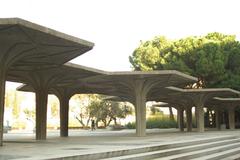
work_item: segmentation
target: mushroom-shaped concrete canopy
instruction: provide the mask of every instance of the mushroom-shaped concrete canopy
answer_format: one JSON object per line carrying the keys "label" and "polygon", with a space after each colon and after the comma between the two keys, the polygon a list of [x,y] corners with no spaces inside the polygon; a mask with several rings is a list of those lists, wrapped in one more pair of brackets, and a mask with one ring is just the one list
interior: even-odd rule
{"label": "mushroom-shaped concrete canopy", "polygon": [[[210,88],[192,89],[183,89],[170,86],[172,87],[167,87],[167,88],[172,90],[176,93],[172,95],[177,97],[175,98],[177,99],[184,98],[184,97],[189,100],[193,101],[193,104],[196,105],[204,105],[204,104],[206,101],[215,97],[220,97],[224,98],[231,97],[238,97],[240,94],[240,92],[239,91],[228,88]],[[177,93],[179,94],[176,94]]]}
{"label": "mushroom-shaped concrete canopy", "polygon": [[[73,37],[39,25],[17,18],[1,18],[0,21],[0,145],[2,145],[3,129],[4,98],[5,92],[5,86],[6,76],[13,71],[33,71],[44,68],[51,68],[64,63],[88,51],[92,48],[94,44],[90,42],[77,38]],[[38,77],[39,79],[43,78]]]}
{"label": "mushroom-shaped concrete canopy", "polygon": [[166,87],[169,89],[173,90],[173,91],[181,93],[181,95],[177,98],[175,99],[184,98],[185,98],[192,102],[196,108],[197,124],[198,130],[199,132],[203,132],[204,130],[204,113],[203,108],[206,102],[211,99],[215,97],[238,97],[240,93],[240,92],[232,89],[226,88],[214,88],[196,89],[183,89],[175,87]]}
{"label": "mushroom-shaped concrete canopy", "polygon": [[[79,93],[89,92],[92,93],[96,93],[115,96],[121,97],[121,98],[134,104],[135,104],[136,96],[137,93],[144,92],[147,99],[154,94],[161,94],[164,87],[173,85],[176,86],[184,86],[187,84],[195,82],[197,78],[182,73],[177,71],[171,70],[163,70],[159,71],[136,71],[128,72],[130,71],[124,72],[107,72],[107,76],[103,75],[93,79],[94,78],[84,79],[84,85],[80,84],[79,86],[75,86],[75,88],[79,87]],[[140,92],[136,91],[136,90],[140,89]]]}
{"label": "mushroom-shaped concrete canopy", "polygon": [[180,92],[176,92],[175,90],[169,89],[169,87],[164,87],[166,88],[163,88],[161,92],[163,93],[161,94],[154,94],[149,97],[149,100],[152,101],[167,103],[169,106],[177,108],[179,107],[183,107],[187,106],[192,105],[192,101],[187,98],[186,95],[185,95]]}
{"label": "mushroom-shaped concrete canopy", "polygon": [[45,67],[58,64],[62,64],[82,54],[91,49],[94,45],[93,43],[71,36],[65,34],[51,29],[46,27],[41,26],[19,18],[1,18],[0,21],[0,54],[4,60],[4,64],[8,66],[10,65],[16,69],[23,68],[28,70],[33,68],[33,66],[37,67]]}
{"label": "mushroom-shaped concrete canopy", "polygon": [[[91,76],[92,78],[97,77],[100,75],[106,75],[106,72],[96,69],[68,62],[60,66],[45,70],[45,69],[40,70],[33,72],[30,74],[32,72],[26,72],[16,71],[10,72],[12,73],[7,76],[8,80],[16,82],[17,81],[24,83],[29,76],[34,77],[32,76],[36,74],[39,75],[39,74],[45,77],[50,77],[46,79],[50,79],[54,82],[49,85],[48,95],[49,94],[55,94],[60,100],[62,96],[66,96],[70,98],[76,92],[74,86],[79,86],[79,83],[85,79],[88,78],[88,80]],[[17,88],[18,91],[31,92],[35,92],[35,87],[29,84],[23,84]],[[60,93],[67,90],[68,93]]]}
{"label": "mushroom-shaped concrete canopy", "polygon": [[79,83],[79,87],[75,86],[79,91],[75,93],[95,93],[108,95],[117,96],[126,101],[131,102],[135,106],[136,120],[136,132],[138,136],[144,136],[146,127],[146,108],[145,104],[146,102],[152,94],[161,94],[161,91],[164,87],[173,85],[178,86],[184,86],[190,83],[196,82],[197,78],[182,73],[177,71],[169,70],[163,70],[161,71],[151,71],[147,72],[142,71],[124,72],[110,72],[106,75],[102,75],[95,78],[84,79],[83,84]]}
{"label": "mushroom-shaped concrete canopy", "polygon": [[124,72],[105,72],[105,74],[93,77],[85,78],[79,81],[79,83],[77,84],[66,86],[65,87],[76,93],[95,93],[116,96],[120,97],[130,102],[135,105],[136,112],[137,134],[139,136],[145,136],[146,120],[146,112],[145,103],[148,98],[153,94],[161,94],[161,90],[165,87],[174,85],[175,86],[184,86],[187,84],[192,83],[197,81],[197,78],[187,75],[177,71],[171,70],[163,70],[161,71],[152,71],[146,72],[142,71]]}
{"label": "mushroom-shaped concrete canopy", "polygon": [[67,62],[65,64],[54,67],[48,69],[44,69],[44,68],[33,71],[28,71],[28,72],[20,70],[12,70],[9,74],[8,73],[7,80],[15,82],[19,82],[23,83],[27,81],[28,82],[30,82],[30,84],[27,85],[25,84],[17,88],[20,91],[35,92],[35,88],[31,84],[31,78],[33,82],[35,76],[39,76],[40,74],[42,78],[43,76],[45,80],[48,80],[48,86],[50,91],[53,92],[52,88],[56,88],[64,86],[72,86],[77,85],[82,79],[87,78],[105,74],[105,72],[100,70],[88,67]]}
{"label": "mushroom-shaped concrete canopy", "polygon": [[[117,96],[125,101],[131,102],[135,105],[135,97],[138,92],[135,92],[139,84],[141,87],[144,91],[149,100],[152,100],[151,96],[154,94],[159,95],[163,94],[166,90],[165,87],[173,85],[178,86],[184,86],[187,84],[195,82],[197,80],[196,78],[182,73],[177,71],[172,70],[154,71],[146,72],[142,71],[124,72],[106,72],[98,70],[90,69],[95,73],[102,73],[98,75],[93,77],[90,76],[85,78],[75,78],[71,80],[76,82],[74,83],[68,83],[62,84],[60,79],[52,88],[63,87],[73,90],[76,93],[95,93],[109,95],[113,96]],[[20,87],[19,86],[18,90],[23,91],[33,91],[29,85],[24,85]],[[81,71],[79,71],[79,74],[74,76],[81,76]],[[14,76],[11,76],[12,80],[14,79]],[[63,69],[61,68],[58,70],[60,71]],[[78,68],[81,70],[82,67]],[[66,72],[66,76],[68,75]],[[139,91],[142,92],[143,90]]]}
{"label": "mushroom-shaped concrete canopy", "polygon": [[214,98],[207,101],[206,104],[207,107],[211,107],[215,109],[229,109],[234,108],[240,104],[240,98],[228,98],[214,97]]}
{"label": "mushroom-shaped concrete canopy", "polygon": [[153,107],[171,107],[171,105],[167,103],[161,102],[162,103],[154,104]]}
{"label": "mushroom-shaped concrete canopy", "polygon": [[206,102],[206,106],[210,107],[210,108],[214,109],[215,115],[216,120],[215,120],[217,129],[220,129],[220,122],[223,117],[222,116],[221,112],[226,111],[228,112],[228,116],[229,126],[230,129],[235,129],[235,110],[238,105],[239,107],[240,99],[240,98],[226,98],[214,97],[214,98]]}
{"label": "mushroom-shaped concrete canopy", "polygon": [[120,97],[114,96],[107,96],[103,98],[103,100],[112,101],[123,102],[128,100],[125,99]]}
{"label": "mushroom-shaped concrete canopy", "polygon": [[[69,85],[73,85],[77,83],[81,80],[85,78],[93,77],[99,75],[104,74],[104,72],[100,70],[95,69],[74,64],[70,63],[66,63],[66,64],[59,66],[60,67],[51,68],[47,70],[44,69],[33,72],[34,73],[16,71],[11,74],[8,78],[14,81],[15,80],[20,80],[25,81],[25,79],[31,79],[33,82],[35,79],[35,83],[38,84],[38,78],[34,78],[34,76],[39,76],[44,77],[44,81],[46,80],[45,84],[47,84],[48,88],[49,88],[48,93],[52,93],[56,95],[59,99],[60,103],[60,114],[61,136],[68,136],[68,109],[69,107],[68,102],[71,96],[74,94],[72,90],[69,90],[63,87],[64,86]],[[41,125],[45,124],[44,125],[46,126],[45,121],[46,123],[46,118],[47,117],[43,118],[46,113],[46,107],[44,112],[38,112],[38,109],[42,109],[44,107],[39,106],[39,102],[41,105],[40,99],[38,102],[36,98],[36,125],[36,130],[38,130],[38,124]],[[31,85],[23,85],[19,87],[18,86],[18,90],[32,92],[37,92],[37,88],[35,86]],[[37,139],[39,133],[37,131],[36,136]],[[43,134],[45,135],[46,130],[44,129]]]}

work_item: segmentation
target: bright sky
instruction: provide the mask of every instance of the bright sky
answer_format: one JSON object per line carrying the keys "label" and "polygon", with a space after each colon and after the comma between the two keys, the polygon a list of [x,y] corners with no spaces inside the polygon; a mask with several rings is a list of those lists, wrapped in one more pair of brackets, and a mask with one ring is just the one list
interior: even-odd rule
{"label": "bright sky", "polygon": [[95,43],[93,50],[73,60],[72,62],[109,71],[131,70],[128,58],[139,44],[140,40],[147,40],[159,35],[163,35],[170,38],[180,38],[192,35],[201,35],[210,32],[216,31],[228,34],[234,34],[240,37],[240,20],[239,22],[240,10],[239,8],[240,0],[37,0],[0,0],[1,4],[0,17],[4,18],[9,17],[19,17],[77,37],[88,40]]}

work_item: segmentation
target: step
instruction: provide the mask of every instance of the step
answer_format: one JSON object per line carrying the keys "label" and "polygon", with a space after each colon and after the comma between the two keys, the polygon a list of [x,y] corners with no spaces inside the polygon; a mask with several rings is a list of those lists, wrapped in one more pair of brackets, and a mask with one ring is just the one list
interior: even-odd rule
{"label": "step", "polygon": [[239,160],[240,158],[240,153],[233,155],[226,158],[221,159],[223,160]]}
{"label": "step", "polygon": [[104,159],[107,160],[113,160],[113,159],[117,160],[130,159],[132,160],[137,159],[135,160],[144,159],[150,159],[169,156],[176,154],[176,153],[179,154],[187,152],[190,152],[202,149],[204,149],[207,147],[211,147],[220,146],[228,144],[232,144],[238,142],[240,143],[240,138],[237,138],[233,139],[229,139],[220,141],[208,142],[210,141],[201,144],[182,146],[184,147],[177,147],[179,148],[174,147],[169,149],[163,149],[155,151],[151,151],[142,153],[135,154],[122,156],[110,158]]}
{"label": "step", "polygon": [[202,156],[203,157],[192,159],[195,160],[213,160],[226,159],[224,160],[231,159],[238,159],[236,158],[240,159],[240,147],[237,147],[239,148],[235,148],[230,150],[223,151],[219,153],[211,154],[212,155]]}
{"label": "step", "polygon": [[[236,143],[230,144],[222,146],[221,146],[210,148],[205,149],[197,151],[189,152],[181,154],[178,154],[162,158],[160,159],[163,160],[184,160],[182,159],[187,160],[197,158],[199,158],[207,155],[223,152],[223,151],[232,149],[240,147],[240,142]],[[156,160],[158,160],[157,158]]]}
{"label": "step", "polygon": [[[159,150],[165,150],[170,149],[168,150],[176,149],[180,147],[187,147],[197,145],[199,145],[212,142],[213,143],[215,143],[221,141],[236,139],[238,137],[236,136],[229,135],[227,136],[223,136],[219,137],[219,136],[208,138],[183,141],[179,142],[175,142],[170,144],[159,144],[149,145],[134,147],[127,147],[124,149],[120,150],[102,151],[104,152],[96,151],[95,153],[87,154],[77,154],[70,156],[65,156],[63,157],[59,156],[58,158],[54,158],[54,159],[74,160],[72,159],[91,160],[96,160],[113,157],[113,159],[116,159],[120,157],[118,156],[134,155],[143,154],[141,153],[149,154],[149,152],[155,151],[159,152]],[[21,159],[24,160],[26,159]]]}
{"label": "step", "polygon": [[[142,146],[133,148],[129,148],[122,150],[112,150],[114,151],[96,153],[83,155],[73,156],[75,157],[73,158],[78,157],[84,160],[93,159],[102,159],[106,158],[117,157],[121,156],[137,154],[142,153],[146,153],[152,151],[156,151],[165,149],[169,149],[186,146],[197,144],[201,144],[209,142],[213,142],[217,141],[228,140],[236,138],[238,136],[221,136],[223,137],[208,138],[196,140],[192,140],[183,142],[178,142],[169,144],[157,145],[149,145],[144,147]],[[71,157],[63,157],[66,159],[71,159]]]}

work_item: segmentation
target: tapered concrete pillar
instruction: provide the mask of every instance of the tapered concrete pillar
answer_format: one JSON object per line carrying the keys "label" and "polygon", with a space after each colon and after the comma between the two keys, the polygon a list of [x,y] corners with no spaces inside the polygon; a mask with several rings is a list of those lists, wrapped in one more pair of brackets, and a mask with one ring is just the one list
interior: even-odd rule
{"label": "tapered concrete pillar", "polygon": [[3,131],[4,115],[4,108],[5,92],[5,72],[0,70],[0,146],[4,145],[3,144]]}
{"label": "tapered concrete pillar", "polygon": [[192,107],[187,107],[186,111],[187,125],[187,131],[190,132],[192,131]]}
{"label": "tapered concrete pillar", "polygon": [[68,137],[68,130],[69,114],[69,101],[73,94],[74,93],[70,90],[72,89],[64,88],[54,88],[53,90],[54,94],[58,97],[60,104],[60,136],[63,137]]}
{"label": "tapered concrete pillar", "polygon": [[180,131],[184,131],[184,109],[181,107],[180,106],[177,110],[178,124],[179,129]]}
{"label": "tapered concrete pillar", "polygon": [[204,114],[203,105],[202,104],[198,104],[197,106],[196,104],[196,110],[197,118],[196,116],[197,120],[197,131],[200,132],[204,132]]}
{"label": "tapered concrete pillar", "polygon": [[220,128],[221,120],[221,111],[218,109],[216,109],[215,112],[215,119],[216,129],[218,130],[222,129]]}
{"label": "tapered concrete pillar", "polygon": [[229,129],[234,130],[235,128],[235,112],[234,108],[230,108],[232,109],[228,109],[228,115],[229,125]]}
{"label": "tapered concrete pillar", "polygon": [[47,132],[47,108],[48,92],[47,88],[43,88],[45,87],[36,89],[36,139],[39,140],[46,140]]}
{"label": "tapered concrete pillar", "polygon": [[63,96],[59,99],[60,103],[60,136],[63,137],[67,137],[68,135],[68,128],[69,112],[69,99],[71,99],[67,96]]}
{"label": "tapered concrete pillar", "polygon": [[136,135],[139,136],[145,136],[146,134],[146,94],[144,90],[143,89],[143,81],[136,81],[135,92],[135,104],[136,128]]}
{"label": "tapered concrete pillar", "polygon": [[197,125],[198,121],[197,123],[198,117],[198,115],[196,107],[195,108],[195,113],[194,111],[195,117],[195,125],[197,129]]}

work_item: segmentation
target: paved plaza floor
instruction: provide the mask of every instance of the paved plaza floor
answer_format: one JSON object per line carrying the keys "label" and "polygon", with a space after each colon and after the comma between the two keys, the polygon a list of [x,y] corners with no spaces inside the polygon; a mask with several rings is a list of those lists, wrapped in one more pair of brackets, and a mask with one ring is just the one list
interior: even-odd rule
{"label": "paved plaza floor", "polygon": [[143,137],[135,137],[135,130],[122,130],[118,131],[102,130],[97,130],[93,131],[87,130],[69,130],[69,137],[63,138],[59,136],[59,131],[48,131],[48,135],[47,140],[43,141],[38,141],[34,140],[34,133],[25,131],[12,131],[4,135],[4,146],[0,148],[0,160],[15,159],[30,160],[45,159],[59,157],[65,157],[75,155],[89,154],[109,151],[110,152],[116,150],[125,149],[129,149],[148,146],[163,144],[168,144],[177,143],[185,141],[191,141],[201,139],[229,136],[235,135],[240,136],[240,130],[228,131],[229,130],[221,131],[207,131],[203,133],[193,132],[179,132],[178,129],[151,129],[147,131],[147,136]]}

